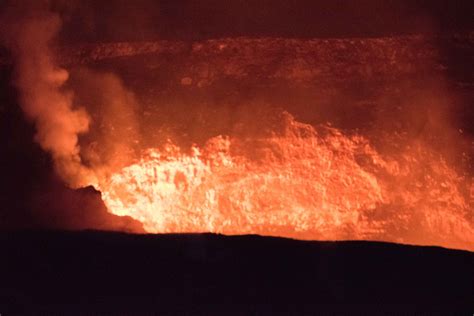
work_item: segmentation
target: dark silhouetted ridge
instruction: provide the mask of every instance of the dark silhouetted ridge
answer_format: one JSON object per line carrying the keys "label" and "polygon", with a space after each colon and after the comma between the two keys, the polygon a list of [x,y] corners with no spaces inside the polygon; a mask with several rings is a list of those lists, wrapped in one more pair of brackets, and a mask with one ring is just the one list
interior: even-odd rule
{"label": "dark silhouetted ridge", "polygon": [[55,312],[79,314],[89,311],[138,314],[146,312],[181,314],[295,314],[331,311],[352,314],[359,311],[372,313],[393,312],[411,312],[442,313],[474,310],[474,253],[433,247],[423,247],[374,242],[313,242],[258,236],[227,236],[204,234],[139,235],[91,231],[77,232],[44,231],[0,233],[2,256],[0,267],[0,305],[2,314],[47,313]]}

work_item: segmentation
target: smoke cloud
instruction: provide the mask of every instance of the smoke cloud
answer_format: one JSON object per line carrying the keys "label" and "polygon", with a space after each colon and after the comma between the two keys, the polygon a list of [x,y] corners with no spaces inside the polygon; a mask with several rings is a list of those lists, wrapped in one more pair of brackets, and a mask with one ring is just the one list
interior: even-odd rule
{"label": "smoke cloud", "polygon": [[[57,174],[72,188],[77,188],[92,185],[97,187],[98,181],[96,175],[103,174],[124,166],[130,158],[138,141],[138,124],[135,113],[138,105],[135,95],[125,87],[121,79],[112,73],[93,71],[85,68],[75,69],[71,79],[69,71],[59,66],[54,55],[54,42],[62,26],[62,21],[59,14],[51,12],[49,2],[25,3],[19,4],[11,4],[2,16],[2,42],[10,50],[14,63],[14,84],[18,92],[20,105],[26,117],[34,123],[36,128],[35,140],[43,150],[51,154]],[[81,149],[80,135],[83,140]],[[88,110],[82,105],[87,105]]]}
{"label": "smoke cloud", "polygon": [[69,76],[68,71],[55,64],[54,54],[50,46],[61,26],[61,21],[58,15],[48,12],[44,5],[38,5],[32,9],[26,10],[20,7],[11,7],[5,12],[2,38],[5,44],[10,50],[14,59],[15,67],[15,78],[14,83],[19,93],[19,102],[26,116],[35,123],[37,131],[35,139],[41,147],[52,155],[57,173],[72,187],[78,187],[94,182],[92,172],[82,164],[78,142],[78,135],[88,132],[90,119],[84,108],[73,108],[73,93],[63,88]]}
{"label": "smoke cloud", "polygon": [[96,173],[112,172],[127,165],[136,152],[140,139],[139,127],[137,113],[140,105],[134,93],[127,88],[119,77],[113,73],[96,71],[85,68],[81,68],[71,71],[71,84],[76,94],[75,102],[87,105],[91,118],[91,127],[88,133],[83,139],[83,145],[81,149],[81,156]]}

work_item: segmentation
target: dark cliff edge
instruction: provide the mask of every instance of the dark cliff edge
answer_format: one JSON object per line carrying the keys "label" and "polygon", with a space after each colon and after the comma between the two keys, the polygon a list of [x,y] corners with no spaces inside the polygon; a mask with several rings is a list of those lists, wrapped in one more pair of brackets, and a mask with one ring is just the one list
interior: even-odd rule
{"label": "dark cliff edge", "polygon": [[76,232],[54,231],[18,231],[0,233],[0,248],[2,252],[0,263],[0,313],[4,315],[53,313],[82,314],[89,311],[104,313],[137,314],[149,312],[180,314],[291,314],[333,312],[352,314],[359,312],[381,314],[391,312],[416,313],[472,313],[474,309],[474,253],[435,247],[422,247],[376,242],[353,241],[341,242],[313,242],[258,236],[225,236],[209,234],[167,235],[144,235],[91,231]]}

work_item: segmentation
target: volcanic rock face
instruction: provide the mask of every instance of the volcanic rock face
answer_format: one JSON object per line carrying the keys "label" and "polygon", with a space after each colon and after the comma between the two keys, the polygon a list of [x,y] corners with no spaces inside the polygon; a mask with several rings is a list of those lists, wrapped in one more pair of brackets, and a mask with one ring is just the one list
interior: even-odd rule
{"label": "volcanic rock face", "polygon": [[194,83],[203,86],[221,78],[283,80],[311,83],[324,81],[377,80],[388,80],[406,76],[413,76],[421,72],[437,74],[447,70],[458,70],[459,65],[449,65],[449,61],[438,48],[443,46],[459,56],[464,56],[463,65],[472,64],[472,53],[474,45],[474,33],[460,33],[429,37],[425,35],[399,36],[376,38],[325,39],[246,38],[230,38],[193,42],[164,41],[148,42],[132,42],[93,44],[65,47],[60,50],[61,62],[67,64],[85,64],[113,58],[124,58],[138,56],[151,59],[150,65],[157,67],[163,66],[173,59],[173,67],[187,73]]}
{"label": "volcanic rock face", "polygon": [[[456,121],[457,127],[470,134],[474,133],[468,118],[473,119],[468,103],[473,97],[471,88],[474,83],[473,73],[465,70],[474,67],[474,33],[465,32],[434,36],[420,35],[373,38],[328,39],[232,38],[192,42],[167,41],[89,44],[59,48],[60,62],[71,67],[82,65],[117,73],[142,101],[147,113],[151,113],[161,103],[161,116],[166,116],[164,107],[187,107],[183,103],[191,104],[186,109],[206,106],[212,102],[214,110],[226,104],[247,103],[257,100],[285,109],[311,123],[328,121],[346,128],[361,128],[383,116],[401,117],[400,112],[409,113],[392,125],[422,124],[423,119],[416,118],[417,122],[408,122],[423,105],[413,103],[432,103],[432,99],[449,98],[448,115]],[[390,125],[389,119],[381,125]],[[412,128],[403,125],[404,130]],[[448,103],[441,99],[438,103]],[[145,108],[149,103],[152,109]]]}
{"label": "volcanic rock face", "polygon": [[[289,81],[304,82],[367,80],[373,79],[380,80],[395,79],[405,76],[413,76],[425,71],[424,75],[445,73],[446,71],[459,72],[473,63],[474,33],[464,32],[434,36],[420,35],[413,35],[371,38],[303,39],[268,38],[229,38],[190,42],[168,40],[149,42],[125,42],[72,45],[59,48],[58,60],[60,64],[67,65],[87,64],[110,59],[140,56],[147,59],[150,67],[173,67],[178,77],[181,71],[186,71],[195,84],[207,84],[222,77],[244,79],[285,79]],[[10,63],[8,58],[5,54],[0,60],[2,64]],[[453,57],[462,58],[462,63],[453,63]],[[472,82],[472,78],[465,78],[465,83]]]}

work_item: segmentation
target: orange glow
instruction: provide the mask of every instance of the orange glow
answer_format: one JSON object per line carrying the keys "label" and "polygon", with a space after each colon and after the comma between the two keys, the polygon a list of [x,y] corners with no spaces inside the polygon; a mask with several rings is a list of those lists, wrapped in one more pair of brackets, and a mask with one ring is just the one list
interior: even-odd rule
{"label": "orange glow", "polygon": [[195,146],[186,152],[170,142],[166,147],[147,149],[140,159],[110,176],[102,178],[97,186],[109,211],[118,215],[128,215],[142,222],[147,231],[153,233],[190,232],[211,232],[227,234],[257,234],[321,240],[365,239],[422,244],[435,244],[455,248],[474,249],[474,228],[469,217],[469,179],[461,176],[438,155],[422,144],[410,144],[395,155],[382,155],[365,137],[357,135],[349,136],[334,128],[327,126],[316,127],[298,122],[289,114],[284,112],[282,129],[265,138],[236,138],[220,136],[212,138],[201,148]]}

